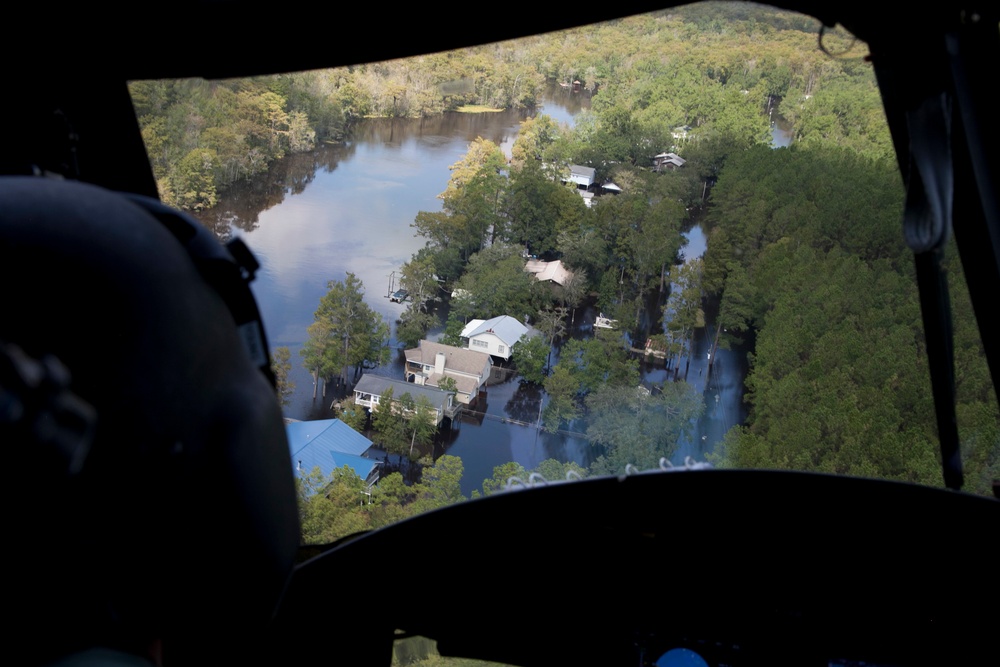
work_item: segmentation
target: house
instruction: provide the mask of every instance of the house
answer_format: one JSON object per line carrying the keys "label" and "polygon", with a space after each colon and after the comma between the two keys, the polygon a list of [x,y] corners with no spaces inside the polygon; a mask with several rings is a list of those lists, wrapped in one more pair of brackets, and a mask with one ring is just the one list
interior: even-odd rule
{"label": "house", "polygon": [[448,392],[437,388],[369,374],[364,374],[354,388],[355,403],[365,407],[374,412],[380,408],[380,401],[382,396],[388,389],[392,388],[394,402],[399,401],[403,395],[409,393],[415,402],[422,397],[427,398],[434,411],[435,424],[440,424],[444,417],[453,417],[456,410],[454,392]]}
{"label": "house", "polygon": [[555,283],[561,286],[566,284],[572,276],[572,272],[567,269],[562,263],[561,260],[557,260],[549,262],[536,259],[530,259],[526,262],[525,271],[533,274],[538,281]]}
{"label": "house", "polygon": [[504,315],[487,320],[474,319],[469,322],[461,332],[460,337],[465,340],[469,349],[485,352],[508,361],[511,355],[513,346],[528,332],[528,327],[515,318]]}
{"label": "house", "polygon": [[493,365],[492,357],[488,353],[422,340],[417,348],[405,350],[407,382],[439,388],[441,381],[449,378],[455,382],[456,398],[461,403],[467,405],[473,402],[488,379]]}
{"label": "house", "polygon": [[294,473],[298,477],[307,475],[318,466],[324,476],[330,476],[335,469],[348,465],[370,486],[378,481],[380,462],[363,456],[374,443],[338,419],[291,421],[285,424]]}
{"label": "house", "polygon": [[594,183],[596,171],[595,168],[578,165],[570,165],[570,173],[566,181],[571,182],[582,188],[587,189]]}
{"label": "house", "polygon": [[671,152],[657,154],[653,159],[653,169],[658,172],[664,170],[675,170],[681,168],[687,161],[676,154]]}

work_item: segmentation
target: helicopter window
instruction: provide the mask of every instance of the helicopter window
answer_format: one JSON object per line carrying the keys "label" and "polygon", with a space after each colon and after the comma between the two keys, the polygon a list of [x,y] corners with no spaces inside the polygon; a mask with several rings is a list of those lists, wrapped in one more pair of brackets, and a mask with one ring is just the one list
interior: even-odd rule
{"label": "helicopter window", "polygon": [[[240,80],[134,80],[130,89],[162,200],[193,214],[222,238],[242,237],[263,264],[253,287],[265,319],[287,419],[322,422],[337,419],[372,443],[357,455],[371,463],[300,473],[306,517],[330,516],[318,504],[338,503],[337,524],[309,520],[306,541],[329,541],[476,495],[582,477],[687,465],[808,470],[941,485],[937,435],[912,256],[900,234],[904,190],[866,46],[842,31],[822,31],[812,17],[757,5],[703,3],[532,38],[401,60]],[[995,396],[957,255],[949,249],[946,258],[952,288],[958,413],[967,490],[985,494],[1000,471],[1000,427]]]}

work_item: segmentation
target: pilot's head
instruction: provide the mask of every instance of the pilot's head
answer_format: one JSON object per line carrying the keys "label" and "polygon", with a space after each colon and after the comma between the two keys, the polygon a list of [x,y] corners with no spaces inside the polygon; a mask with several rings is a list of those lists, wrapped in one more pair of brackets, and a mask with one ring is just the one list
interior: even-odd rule
{"label": "pilot's head", "polygon": [[131,199],[85,184],[34,178],[0,178],[0,344],[4,348],[0,376],[0,437],[6,458],[4,487],[8,554],[8,603],[22,662],[43,662],[94,645],[141,653],[161,640],[165,655],[213,657],[213,645],[230,642],[266,624],[290,570],[299,536],[292,473],[280,409],[259,357],[264,340],[234,313],[253,301],[230,255],[194,223],[151,202]]}

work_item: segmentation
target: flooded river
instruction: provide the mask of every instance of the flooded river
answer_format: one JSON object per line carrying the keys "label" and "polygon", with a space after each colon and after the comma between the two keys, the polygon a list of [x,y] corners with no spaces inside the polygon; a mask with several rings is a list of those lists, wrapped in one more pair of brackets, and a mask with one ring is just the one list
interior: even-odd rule
{"label": "flooded river", "polygon": [[[364,282],[367,303],[394,325],[405,307],[386,298],[400,268],[423,244],[410,227],[418,211],[440,211],[439,193],[444,190],[450,175],[449,167],[463,157],[469,143],[481,135],[509,151],[524,113],[507,112],[483,114],[451,114],[424,120],[366,120],[344,145],[323,146],[310,154],[288,157],[266,178],[233,190],[203,220],[223,235],[242,236],[263,265],[253,286],[266,324],[271,347],[286,346],[292,352],[294,395],[284,414],[295,419],[330,418],[333,396],[313,400],[313,382],[299,354],[319,301],[331,280],[341,280],[351,271]],[[514,460],[530,469],[550,457],[587,466],[591,460],[590,446],[584,438],[542,432],[536,427],[544,396],[538,387],[523,386],[515,379],[489,387],[486,402],[476,420],[456,422],[451,431],[443,434],[435,452],[461,456],[465,467],[462,491],[467,496],[492,474],[493,467]],[[713,342],[699,337],[687,379],[705,394],[707,409],[695,441],[682,444],[676,460],[688,455],[700,459],[731,425],[742,421],[742,356],[720,351],[715,373],[708,379],[705,357]],[[550,114],[560,122],[570,122],[579,110],[588,106],[588,98],[556,89],[538,112]],[[399,349],[390,365],[373,371],[379,374],[403,379],[402,350],[393,335],[392,346]],[[704,236],[697,227],[689,233],[688,257],[704,253]],[[581,308],[577,315],[578,331],[585,333],[598,314],[591,309]],[[644,368],[645,378],[654,383],[667,379],[662,361]]]}

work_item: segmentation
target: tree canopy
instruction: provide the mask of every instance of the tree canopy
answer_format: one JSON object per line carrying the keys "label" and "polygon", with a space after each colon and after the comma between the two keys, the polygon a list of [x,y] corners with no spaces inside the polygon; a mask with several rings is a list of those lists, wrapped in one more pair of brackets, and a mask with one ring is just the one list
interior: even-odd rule
{"label": "tree canopy", "polygon": [[365,303],[363,283],[352,273],[348,272],[344,281],[329,281],[328,291],[321,299],[315,314],[315,321],[308,329],[309,337],[301,351],[305,367],[313,372],[315,378],[326,378],[336,376],[345,384],[358,375],[365,362],[376,363],[385,363],[388,358],[389,327],[382,316]]}

